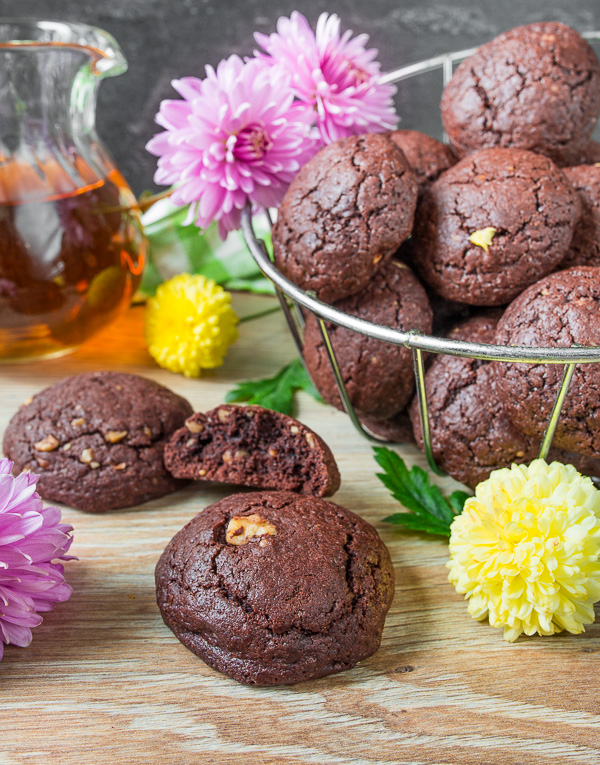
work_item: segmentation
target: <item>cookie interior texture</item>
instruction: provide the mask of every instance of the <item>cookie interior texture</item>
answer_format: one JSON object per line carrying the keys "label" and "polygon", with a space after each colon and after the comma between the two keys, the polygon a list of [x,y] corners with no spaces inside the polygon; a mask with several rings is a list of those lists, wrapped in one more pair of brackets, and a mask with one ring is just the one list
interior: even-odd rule
{"label": "cookie interior texture", "polygon": [[318,435],[294,418],[257,406],[223,406],[206,413],[195,413],[172,437],[165,451],[165,465],[175,477],[220,482],[254,487],[281,489],[317,496],[332,496],[340,486],[340,475],[331,450]]}
{"label": "cookie interior texture", "polygon": [[66,378],[45,389],[21,407],[11,420],[5,433],[3,447],[5,455],[15,462],[15,471],[29,470],[40,475],[38,489],[44,500],[60,502],[90,512],[98,512],[135,505],[168,494],[184,484],[167,472],[163,462],[164,443],[194,410],[186,400],[152,380],[124,373],[107,371],[88,373]]}
{"label": "cookie interior texture", "polygon": [[181,642],[209,665],[245,684],[278,685],[295,683],[348,669],[378,650],[385,618],[393,597],[394,573],[387,549],[371,525],[344,508],[324,500],[288,492],[260,492],[232,495],[205,509],[172,539],[156,566],[157,601],[164,620]]}

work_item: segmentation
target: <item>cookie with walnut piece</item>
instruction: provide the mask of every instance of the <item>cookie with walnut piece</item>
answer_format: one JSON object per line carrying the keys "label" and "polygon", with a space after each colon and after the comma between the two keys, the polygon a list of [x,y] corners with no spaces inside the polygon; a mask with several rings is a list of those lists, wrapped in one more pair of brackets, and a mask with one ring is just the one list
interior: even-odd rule
{"label": "cookie with walnut piece", "polygon": [[292,417],[258,406],[242,406],[222,405],[206,413],[197,413],[187,419],[184,426],[174,433],[166,447],[164,456],[166,467],[175,477],[242,485],[251,487],[287,490],[317,496],[332,496],[340,486],[340,475],[331,450],[316,433]]}
{"label": "cookie with walnut piece", "polygon": [[12,418],[5,433],[3,447],[5,455],[15,463],[15,471],[29,470],[40,475],[37,487],[44,500],[60,502],[90,512],[98,512],[135,505],[173,492],[185,484],[167,472],[163,462],[164,443],[194,410],[186,400],[154,381],[134,375],[109,371],[101,371],[68,377],[50,386],[25,403]]}
{"label": "cookie with walnut piece", "polygon": [[210,666],[242,683],[257,685],[279,685],[296,683],[349,669],[378,650],[385,618],[394,594],[394,572],[389,553],[373,527],[345,508],[322,499],[285,492],[258,492],[232,495],[206,508],[172,539],[156,566],[157,601],[165,623],[183,644]]}
{"label": "cookie with walnut piece", "polygon": [[444,299],[477,306],[501,306],[511,301],[526,287],[557,268],[568,251],[582,203],[563,172],[547,157],[520,149],[494,148],[472,153],[448,170],[426,189],[418,207],[411,245],[411,263],[426,283]]}

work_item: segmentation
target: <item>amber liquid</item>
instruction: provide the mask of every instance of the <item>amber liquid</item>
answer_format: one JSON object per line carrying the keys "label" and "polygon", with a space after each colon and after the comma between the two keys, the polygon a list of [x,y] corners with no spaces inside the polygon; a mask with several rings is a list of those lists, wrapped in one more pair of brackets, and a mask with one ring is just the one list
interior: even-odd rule
{"label": "amber liquid", "polygon": [[53,168],[44,168],[44,189],[32,168],[10,166],[0,167],[0,361],[62,354],[77,346],[127,307],[140,281],[145,259],[145,244],[138,214],[130,209],[136,201],[122,177],[115,169],[102,178],[94,177],[89,169],[81,174],[85,179],[81,188],[61,190],[61,176],[57,169],[53,192],[47,193],[48,178]]}

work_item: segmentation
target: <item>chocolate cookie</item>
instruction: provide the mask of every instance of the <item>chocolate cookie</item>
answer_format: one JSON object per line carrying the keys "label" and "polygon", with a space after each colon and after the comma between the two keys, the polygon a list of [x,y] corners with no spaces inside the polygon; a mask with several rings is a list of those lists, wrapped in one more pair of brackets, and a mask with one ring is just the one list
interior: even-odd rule
{"label": "chocolate cookie", "polygon": [[334,458],[329,448],[317,434],[293,418],[258,406],[233,406],[223,405],[206,413],[196,413],[186,421],[185,425],[174,433],[165,449],[165,466],[175,477],[235,484],[260,488],[287,490],[321,497],[333,495],[340,486],[340,475]]}
{"label": "chocolate cookie", "polygon": [[[430,429],[434,457],[438,466],[454,478],[472,488],[487,478],[492,471],[516,463],[528,463],[539,455],[540,439],[523,433],[515,427],[506,413],[497,392],[493,365],[486,361],[441,355],[436,356],[426,374],[426,386],[429,409]],[[459,325],[448,335],[451,339],[493,344],[498,318],[478,315]],[[600,460],[552,448],[547,461],[557,460],[572,464],[583,474],[598,475],[600,471]],[[423,438],[417,399],[414,399],[410,412],[418,447],[423,449]]]}
{"label": "chocolate cookie", "polygon": [[48,387],[19,409],[7,427],[3,447],[5,455],[14,462],[16,471],[29,470],[40,475],[38,489],[44,500],[60,502],[90,512],[99,512],[136,505],[172,492],[185,484],[168,473],[163,464],[164,443],[194,410],[187,401],[154,381],[124,373],[104,371],[68,377]]}
{"label": "chocolate cookie", "polygon": [[574,30],[559,22],[544,22],[518,27],[503,34],[481,47],[458,67],[443,94],[441,105],[442,121],[452,147],[458,157],[489,146],[510,147],[526,149],[548,155],[560,165],[575,164],[588,144],[600,111],[600,66],[591,46]]}
{"label": "chocolate cookie", "polygon": [[274,263],[290,280],[306,290],[313,290],[322,300],[331,302],[359,292],[394,253],[411,232],[417,196],[416,178],[405,157],[387,134],[370,134],[349,137],[326,146],[301,169],[292,182],[279,208],[278,219],[273,231]]}
{"label": "chocolate cookie", "polygon": [[525,288],[556,268],[567,253],[580,207],[579,199],[563,172],[547,157],[518,149],[486,149],[470,155],[448,170],[426,190],[419,204],[411,244],[413,265],[427,283],[445,299],[474,305],[497,306],[508,303]]}
{"label": "chocolate cookie", "polygon": [[385,618],[394,594],[394,573],[388,551],[371,525],[341,506],[319,499],[286,492],[260,492],[233,495],[206,508],[172,539],[156,566],[157,601],[165,623],[182,643],[212,667],[243,683],[259,685],[280,685],[300,682],[348,669],[374,653],[379,646]]}
{"label": "chocolate cookie", "polygon": [[590,266],[600,266],[600,166],[591,164],[573,167],[565,169],[565,174],[579,195],[581,206],[581,212],[575,228],[569,251],[559,266],[564,269],[579,265]]}
{"label": "chocolate cookie", "polygon": [[361,425],[371,434],[392,443],[407,444],[415,442],[411,420],[407,410],[403,410],[393,416],[384,420],[378,420],[370,418],[365,418],[361,420]]}
{"label": "chocolate cookie", "polygon": [[434,181],[445,171],[456,163],[457,159],[449,146],[423,133],[412,130],[397,130],[390,133],[390,136],[394,142],[403,152],[408,162],[414,171],[417,179],[419,193],[422,193],[429,184]]}
{"label": "chocolate cookie", "polygon": [[571,163],[575,166],[580,165],[592,165],[600,162],[600,143],[596,141],[590,141],[581,154],[577,162]]}
{"label": "chocolate cookie", "polygon": [[[507,309],[497,327],[496,340],[497,344],[533,347],[569,347],[575,344],[590,346],[600,346],[600,268],[581,266],[552,274],[524,291]],[[546,428],[559,388],[563,373],[562,365],[493,363],[498,390],[505,410],[512,420],[524,433],[541,438]],[[555,433],[554,443],[567,450],[600,457],[600,364],[583,364],[576,367]]]}
{"label": "chocolate cookie", "polygon": [[[409,401],[414,389],[411,351],[404,347],[385,343],[335,325],[327,325],[340,370],[353,405],[362,417],[385,419],[399,412]],[[336,308],[354,316],[393,328],[429,333],[432,325],[432,315],[425,291],[408,267],[392,260],[375,275],[367,288],[359,294],[336,303]],[[339,409],[343,408],[316,318],[310,314],[307,318],[304,339],[304,356],[308,370],[317,388],[325,400]]]}

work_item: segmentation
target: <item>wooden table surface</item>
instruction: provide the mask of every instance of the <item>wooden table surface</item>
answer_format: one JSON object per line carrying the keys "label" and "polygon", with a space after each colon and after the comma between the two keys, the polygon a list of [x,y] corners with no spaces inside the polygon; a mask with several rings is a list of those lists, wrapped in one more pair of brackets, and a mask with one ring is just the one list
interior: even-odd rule
{"label": "wooden table surface", "polygon": [[[0,665],[0,765],[70,763],[130,765],[206,763],[328,765],[379,765],[383,763],[490,765],[600,763],[600,624],[591,625],[584,635],[521,639],[514,645],[504,643],[501,632],[469,618],[463,601],[446,582],[447,544],[418,535],[401,533],[380,521],[398,507],[378,480],[369,444],[354,432],[346,416],[301,394],[297,415],[326,439],[337,457],[343,484],[335,499],[372,522],[390,549],[396,571],[396,591],[379,653],[349,672],[291,687],[265,689],[242,686],[214,671],[183,647],[163,624],[155,602],[153,572],[158,557],[170,538],[196,513],[227,494],[227,490],[195,486],[137,508],[96,516],[66,508],[63,517],[75,527],[73,551],[80,561],[67,564],[67,577],[74,590],[71,599],[46,616],[27,650],[9,646]],[[143,308],[137,308],[71,356],[43,363],[0,366],[0,435],[20,403],[43,387],[69,374],[101,369],[116,369],[150,376],[188,398],[197,410],[218,405],[235,381],[272,374],[295,355],[280,314],[244,323],[223,368],[199,380],[188,380],[157,368],[145,352],[141,334]],[[242,317],[268,305],[269,298],[236,295],[234,302]],[[414,447],[400,449],[409,462],[425,463]]]}

